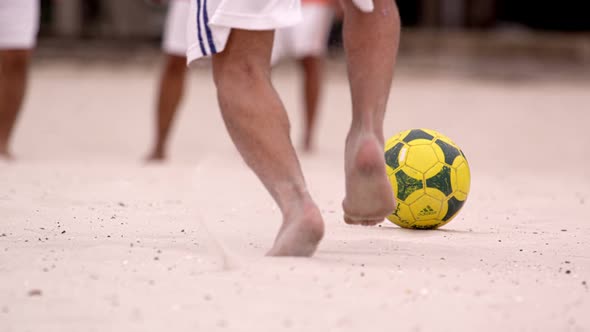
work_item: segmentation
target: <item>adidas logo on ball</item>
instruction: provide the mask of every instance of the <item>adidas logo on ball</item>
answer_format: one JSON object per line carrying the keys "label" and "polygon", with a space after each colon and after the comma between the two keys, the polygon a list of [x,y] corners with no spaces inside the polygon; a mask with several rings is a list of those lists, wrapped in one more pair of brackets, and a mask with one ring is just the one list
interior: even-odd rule
{"label": "adidas logo on ball", "polygon": [[425,216],[437,214],[437,212],[429,205],[428,205],[419,212],[419,216]]}

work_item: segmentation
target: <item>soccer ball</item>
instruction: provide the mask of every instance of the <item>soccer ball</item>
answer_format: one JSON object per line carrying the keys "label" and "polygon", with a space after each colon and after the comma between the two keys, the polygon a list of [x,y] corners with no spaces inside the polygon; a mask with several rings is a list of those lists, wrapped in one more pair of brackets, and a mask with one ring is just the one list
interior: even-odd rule
{"label": "soccer ball", "polygon": [[432,229],[437,228],[451,221],[458,213],[466,201],[470,187],[470,172],[467,160],[460,148],[447,137],[433,130],[425,129],[411,129],[400,133],[390,138],[385,144],[385,157],[387,173],[397,201],[397,209],[387,217],[390,221],[403,228],[424,229]]}

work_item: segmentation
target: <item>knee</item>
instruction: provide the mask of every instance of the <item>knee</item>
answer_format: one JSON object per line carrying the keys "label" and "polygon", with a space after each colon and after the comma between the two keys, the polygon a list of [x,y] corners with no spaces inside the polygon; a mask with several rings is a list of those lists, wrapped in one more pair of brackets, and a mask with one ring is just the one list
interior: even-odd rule
{"label": "knee", "polygon": [[186,57],[172,55],[168,55],[167,57],[166,64],[165,66],[168,73],[172,73],[178,75],[182,75],[187,71]]}
{"label": "knee", "polygon": [[[399,25],[399,15],[396,2],[389,0],[340,0],[341,8],[344,14],[345,20],[361,16],[367,17],[373,20],[380,20],[394,23]],[[368,8],[373,6],[373,11],[368,13],[361,8]]]}
{"label": "knee", "polygon": [[254,93],[259,86],[270,84],[270,64],[266,64],[258,59],[245,57],[245,58],[232,60],[214,64],[214,79],[220,97],[227,93],[231,95],[249,93]]}
{"label": "knee", "polygon": [[6,75],[14,74],[13,75],[26,73],[29,63],[30,53],[31,52],[27,50],[3,51],[0,58],[1,60],[1,65],[2,73]]}

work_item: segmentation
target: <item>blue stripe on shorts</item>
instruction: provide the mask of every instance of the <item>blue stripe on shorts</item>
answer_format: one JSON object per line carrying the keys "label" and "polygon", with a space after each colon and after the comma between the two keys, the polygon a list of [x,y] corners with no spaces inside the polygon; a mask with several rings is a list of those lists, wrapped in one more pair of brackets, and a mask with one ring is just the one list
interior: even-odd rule
{"label": "blue stripe on shorts", "polygon": [[209,18],[208,20],[207,5],[207,0],[203,0],[204,4],[204,16],[206,31],[206,33],[208,44],[212,55],[217,53],[213,39],[211,30],[208,24]]}
{"label": "blue stripe on shorts", "polygon": [[[196,19],[197,25],[197,34],[200,48],[202,55],[207,55],[207,53],[205,49],[203,39],[201,33],[201,26],[200,22],[201,14],[200,16],[201,8],[201,0],[196,0],[197,4],[197,15]],[[205,7],[205,14],[206,12],[206,5]],[[205,0],[203,0],[204,4]]]}

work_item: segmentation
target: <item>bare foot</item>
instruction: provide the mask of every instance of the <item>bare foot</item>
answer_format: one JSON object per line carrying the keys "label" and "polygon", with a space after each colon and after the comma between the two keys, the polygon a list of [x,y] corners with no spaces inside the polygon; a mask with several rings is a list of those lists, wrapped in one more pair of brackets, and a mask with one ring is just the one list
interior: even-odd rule
{"label": "bare foot", "polygon": [[266,254],[270,256],[301,256],[308,257],[313,255],[316,250],[319,243],[323,237],[324,231],[324,224],[319,210],[313,202],[309,201],[304,203],[301,207],[295,207],[285,214],[283,223],[275,240],[274,247]]}
{"label": "bare foot", "polygon": [[0,150],[0,161],[10,162],[15,160],[14,159],[13,155],[6,150]]}
{"label": "bare foot", "polygon": [[164,162],[166,159],[166,157],[164,153],[163,152],[155,151],[151,153],[144,159],[146,163],[153,163]]}
{"label": "bare foot", "polygon": [[365,136],[359,139],[350,139],[347,143],[345,166],[346,180],[346,196],[343,201],[344,219],[347,224],[358,224],[368,226],[376,225],[395,210],[396,202],[386,172],[383,148],[376,138],[372,136]]}
{"label": "bare foot", "polygon": [[303,151],[306,153],[311,153],[313,150],[312,138],[311,137],[309,134],[306,134],[303,140],[303,145],[302,143],[303,149]]}
{"label": "bare foot", "polygon": [[312,146],[304,144],[305,145],[302,145],[301,151],[306,154],[310,154],[313,153],[313,149]]}

